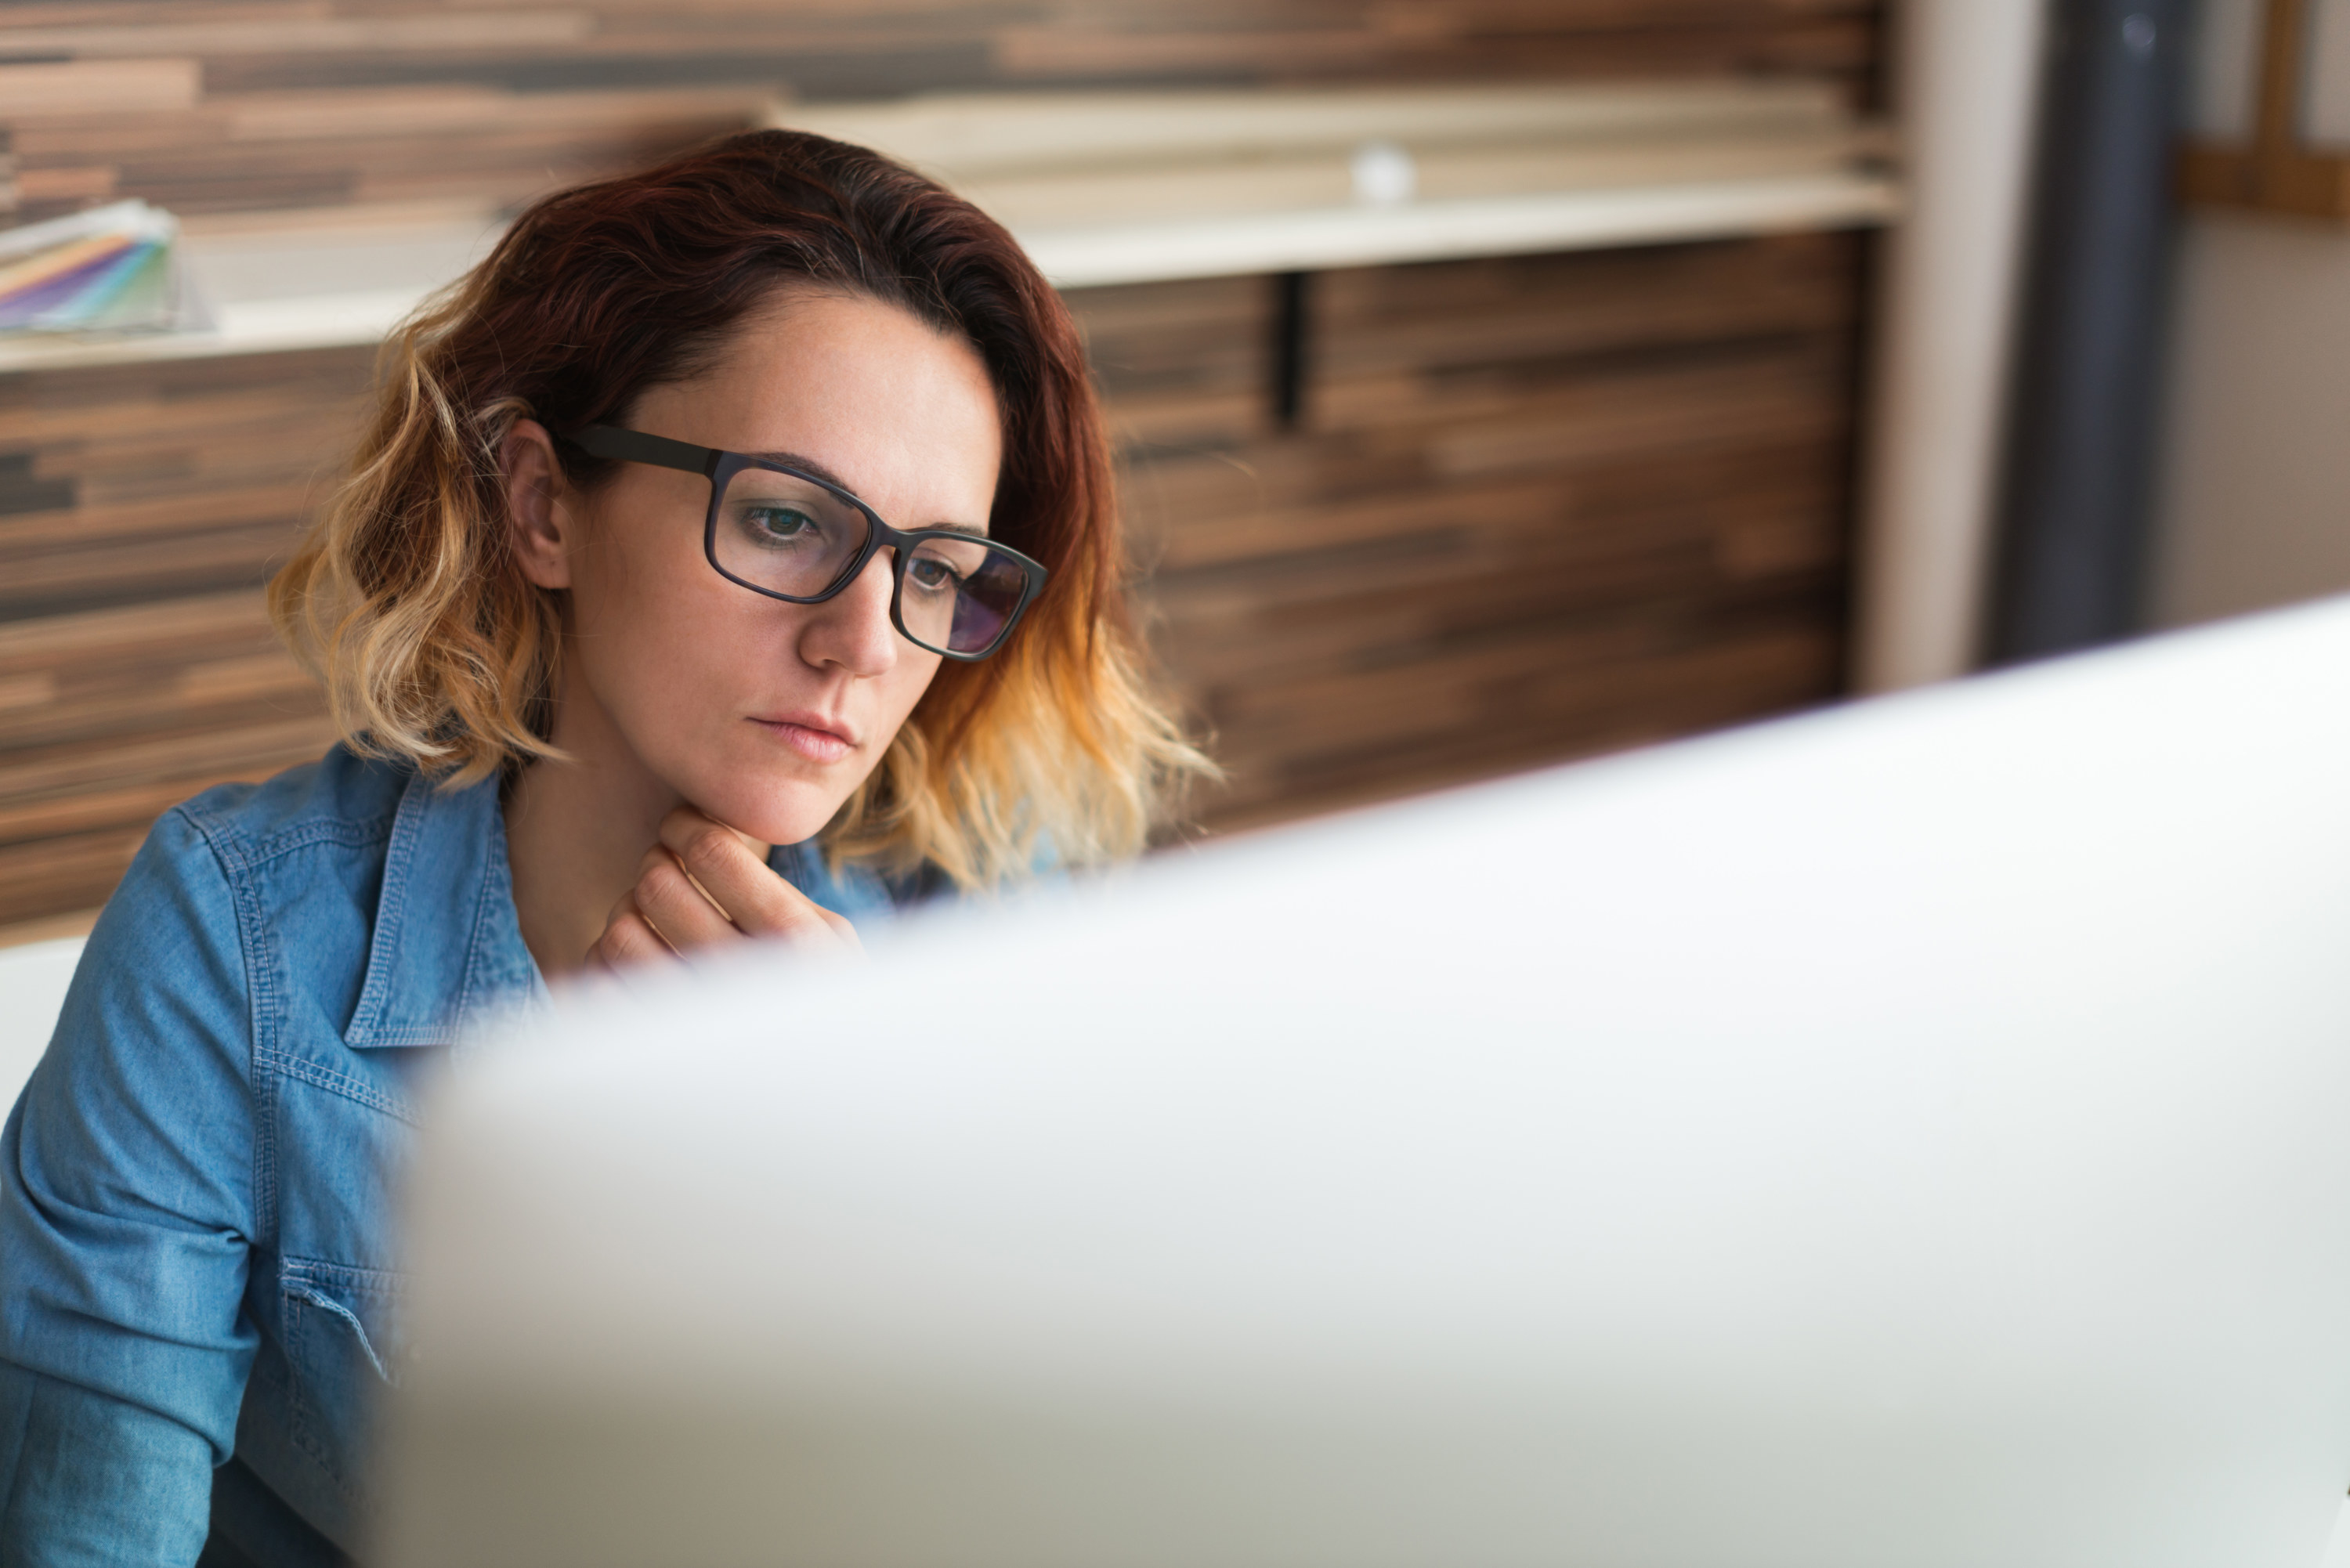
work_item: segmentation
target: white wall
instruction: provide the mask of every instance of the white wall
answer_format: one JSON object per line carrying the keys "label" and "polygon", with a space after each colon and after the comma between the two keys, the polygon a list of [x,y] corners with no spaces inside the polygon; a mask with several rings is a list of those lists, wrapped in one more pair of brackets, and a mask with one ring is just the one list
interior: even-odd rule
{"label": "white wall", "polygon": [[[2168,394],[2150,610],[2157,625],[2179,625],[2350,589],[2350,226],[2192,208],[2186,218],[2174,307]],[[2201,133],[2235,140],[2247,134],[2251,116],[2255,45],[2264,0],[2205,0],[2194,119]],[[2314,57],[2305,125],[2313,139],[2350,148],[2350,0],[2315,0]]]}
{"label": "white wall", "polygon": [[5,1116],[45,1049],[56,1022],[84,940],[78,937],[0,950],[0,1116]]}

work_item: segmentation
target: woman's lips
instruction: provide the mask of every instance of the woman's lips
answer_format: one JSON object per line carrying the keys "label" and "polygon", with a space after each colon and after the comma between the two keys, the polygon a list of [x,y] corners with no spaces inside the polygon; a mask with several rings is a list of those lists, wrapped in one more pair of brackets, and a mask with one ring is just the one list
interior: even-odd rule
{"label": "woman's lips", "polygon": [[837,763],[856,748],[851,736],[807,718],[787,717],[765,718],[754,717],[752,721],[811,762],[821,763]]}

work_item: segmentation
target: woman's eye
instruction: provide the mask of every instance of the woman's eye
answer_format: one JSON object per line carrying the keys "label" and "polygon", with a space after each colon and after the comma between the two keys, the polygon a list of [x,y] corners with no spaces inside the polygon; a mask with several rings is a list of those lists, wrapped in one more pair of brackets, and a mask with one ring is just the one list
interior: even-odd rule
{"label": "woman's eye", "polygon": [[753,535],[764,541],[778,542],[798,542],[813,536],[818,529],[816,522],[803,512],[787,508],[757,508],[745,513],[744,520]]}
{"label": "woman's eye", "polygon": [[931,590],[944,590],[960,587],[961,577],[947,563],[936,559],[918,557],[909,564],[908,576],[920,587]]}

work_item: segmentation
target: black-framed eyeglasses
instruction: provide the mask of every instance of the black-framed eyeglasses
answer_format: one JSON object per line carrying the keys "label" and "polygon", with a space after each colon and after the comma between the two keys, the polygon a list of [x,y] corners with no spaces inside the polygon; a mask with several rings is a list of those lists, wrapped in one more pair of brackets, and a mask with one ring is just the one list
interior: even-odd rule
{"label": "black-framed eyeglasses", "polygon": [[889,525],[864,502],[835,483],[771,460],[598,424],[574,431],[565,439],[590,455],[698,473],[709,481],[711,493],[704,534],[704,554],[713,568],[732,582],[770,597],[795,604],[822,603],[846,589],[885,545],[894,553],[891,622],[903,636],[924,649],[961,660],[983,659],[1002,645],[1046,580],[1045,567],[1004,545],[956,529],[900,530]]}

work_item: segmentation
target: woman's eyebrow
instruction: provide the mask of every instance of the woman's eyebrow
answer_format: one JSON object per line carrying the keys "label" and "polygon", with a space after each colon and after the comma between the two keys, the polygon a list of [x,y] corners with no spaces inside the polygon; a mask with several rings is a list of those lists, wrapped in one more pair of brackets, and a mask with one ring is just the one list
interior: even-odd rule
{"label": "woman's eyebrow", "polygon": [[741,454],[764,462],[794,469],[855,493],[854,487],[849,485],[837,474],[817,461],[801,454],[777,451],[764,451]]}
{"label": "woman's eyebrow", "polygon": [[[854,495],[858,493],[838,475],[822,463],[805,455],[785,452],[763,451],[741,454],[796,470],[834,485]],[[936,523],[918,525],[916,531],[960,533],[980,537],[989,536],[986,525],[963,523]]]}

